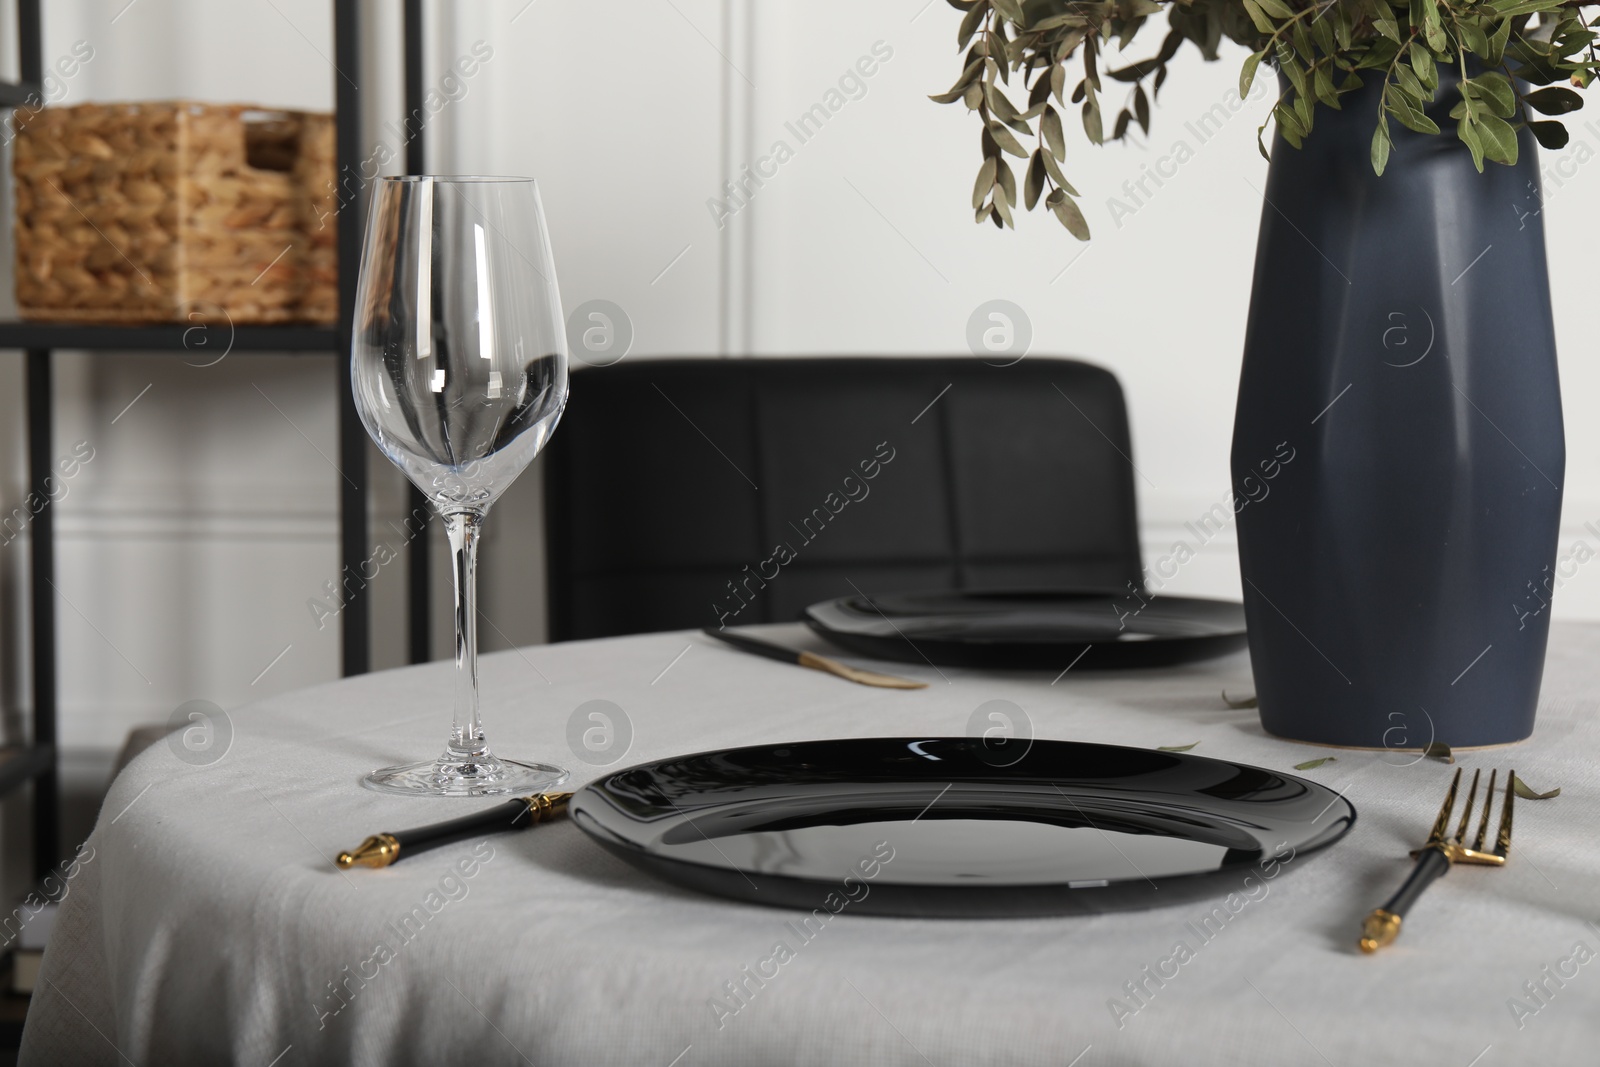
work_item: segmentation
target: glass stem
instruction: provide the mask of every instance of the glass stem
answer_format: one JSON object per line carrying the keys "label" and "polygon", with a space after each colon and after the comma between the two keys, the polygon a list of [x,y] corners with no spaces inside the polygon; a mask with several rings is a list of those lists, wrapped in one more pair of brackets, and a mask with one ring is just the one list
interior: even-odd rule
{"label": "glass stem", "polygon": [[478,648],[476,624],[476,555],[483,517],[483,512],[464,510],[445,514],[443,518],[452,552],[455,607],[455,658],[456,672],[453,731],[449,751],[453,758],[470,761],[483,757],[488,751],[479,711],[478,672]]}

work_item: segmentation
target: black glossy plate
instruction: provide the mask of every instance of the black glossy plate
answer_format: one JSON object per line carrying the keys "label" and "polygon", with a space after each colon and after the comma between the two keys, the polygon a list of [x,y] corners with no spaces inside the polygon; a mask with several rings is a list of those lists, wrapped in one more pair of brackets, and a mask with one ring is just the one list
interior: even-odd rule
{"label": "black glossy plate", "polygon": [[964,917],[1035,916],[1146,908],[1238,892],[1254,900],[1263,884],[1341,838],[1356,821],[1354,806],[1323,785],[1278,772],[1185,754],[1064,741],[1011,741],[993,747],[971,738],[868,738],[758,746],[683,756],[617,771],[580,789],[570,803],[571,818],[592,838],[629,862],[678,885],[754,903],[859,914]]}
{"label": "black glossy plate", "polygon": [[1021,592],[947,591],[848,597],[811,605],[805,612],[806,623],[829,641],[852,652],[879,659],[959,667],[1061,670],[1071,663],[1078,670],[1162,666],[1214,657],[1246,647],[1245,618],[1241,603],[1173,596],[1035,591]]}

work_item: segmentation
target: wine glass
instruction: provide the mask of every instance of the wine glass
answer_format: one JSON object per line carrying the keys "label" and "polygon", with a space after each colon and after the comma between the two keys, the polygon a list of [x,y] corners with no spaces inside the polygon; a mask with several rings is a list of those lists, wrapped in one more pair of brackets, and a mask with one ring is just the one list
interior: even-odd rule
{"label": "wine glass", "polygon": [[437,759],[377,770],[362,781],[378,791],[433,796],[480,796],[541,791],[564,782],[568,772],[555,766],[502,759],[491,752],[481,723],[478,692],[475,575],[477,545],[486,511],[543,447],[561,417],[568,395],[568,354],[550,245],[536,181],[525,178],[412,176],[380,179],[372,198],[356,299],[351,371],[356,409],[376,444],[426,496],[444,521],[453,557],[456,671],[453,734]]}

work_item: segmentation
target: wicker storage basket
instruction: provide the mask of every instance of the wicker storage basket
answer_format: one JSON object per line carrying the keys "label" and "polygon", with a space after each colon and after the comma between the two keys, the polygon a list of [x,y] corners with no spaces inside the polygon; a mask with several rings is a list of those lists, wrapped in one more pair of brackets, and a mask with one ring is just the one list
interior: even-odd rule
{"label": "wicker storage basket", "polygon": [[337,315],[333,120],[330,115],[225,105],[169,103],[91,104],[37,111],[16,129],[13,165],[16,182],[16,298],[26,319],[94,323],[167,322],[222,315],[234,323],[333,322]]}

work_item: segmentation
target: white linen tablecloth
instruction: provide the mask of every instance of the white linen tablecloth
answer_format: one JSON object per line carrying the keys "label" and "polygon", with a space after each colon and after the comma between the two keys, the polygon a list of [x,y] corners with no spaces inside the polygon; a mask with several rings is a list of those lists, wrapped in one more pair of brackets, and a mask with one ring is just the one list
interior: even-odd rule
{"label": "white linen tablecloth", "polygon": [[[1518,803],[1513,861],[1503,870],[1460,868],[1427,892],[1394,947],[1371,959],[1353,948],[1361,917],[1399,885],[1454,768],[1392,752],[1322,751],[1266,737],[1251,710],[1229,710],[1218,694],[1251,691],[1246,656],[1142,673],[1000,673],[891,667],[934,684],[922,692],[880,691],[732,651],[699,634],[671,633],[525,649],[486,657],[482,669],[486,723],[498,752],[570,765],[578,785],[605,771],[577,760],[567,743],[568,716],[586,700],[612,700],[632,722],[630,763],[715,747],[834,736],[963,735],[977,706],[1001,698],[1025,708],[1036,736],[1153,747],[1201,742],[1195,753],[1281,769],[1326,753],[1338,760],[1304,774],[1344,792],[1360,810],[1355,830],[1331,850],[1293,862],[1199,938],[1211,902],[1085,918],[931,921],[840,914],[804,944],[784,925],[797,914],[702,896],[658,882],[603,851],[567,822],[440,848],[381,871],[337,872],[329,858],[376,830],[405,828],[500,802],[385,798],[357,786],[366,770],[437,751],[449,723],[450,665],[388,671],[273,698],[234,712],[232,749],[216,764],[193,768],[160,743],[116,780],[70,882],[27,1021],[21,1063],[450,1064],[838,1065],[1351,1065],[1595,1065],[1600,1049],[1600,627],[1556,626],[1535,738],[1512,749],[1461,754],[1464,767],[1513,766],[1534,788],[1563,788],[1556,800]],[[783,939],[794,956],[734,1011],[713,1006]],[[818,648],[797,625],[768,634]]]}

